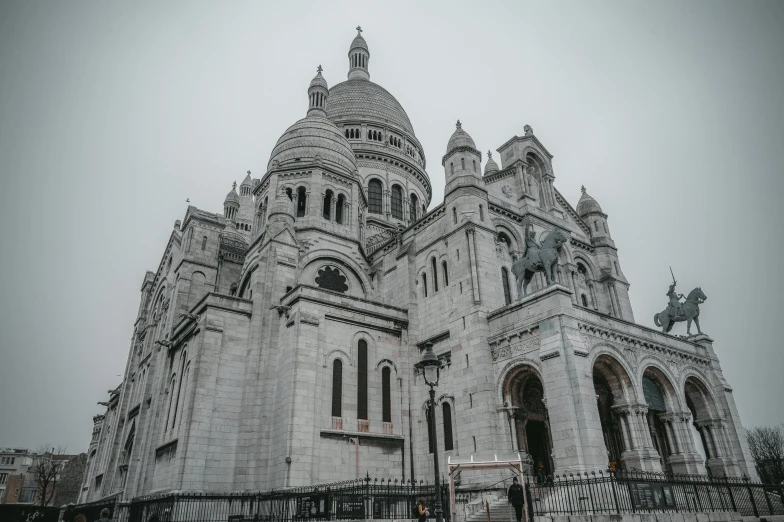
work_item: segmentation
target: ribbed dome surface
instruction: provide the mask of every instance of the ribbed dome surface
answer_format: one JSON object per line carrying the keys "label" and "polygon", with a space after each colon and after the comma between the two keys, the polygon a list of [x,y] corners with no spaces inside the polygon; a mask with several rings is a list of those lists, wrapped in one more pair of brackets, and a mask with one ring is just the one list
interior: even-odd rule
{"label": "ribbed dome surface", "polygon": [[328,119],[314,116],[310,116],[300,120],[287,129],[280,138],[273,149],[268,165],[268,169],[272,166],[272,162],[276,159],[279,165],[287,164],[296,160],[313,160],[318,154],[323,162],[338,166],[352,173],[356,170],[356,159],[350,145],[341,131]]}
{"label": "ribbed dome surface", "polygon": [[327,116],[331,121],[355,120],[375,121],[381,123],[390,123],[399,127],[415,137],[414,129],[405,111],[398,101],[384,88],[368,80],[349,80],[335,85],[330,89],[326,108]]}
{"label": "ribbed dome surface", "polygon": [[464,131],[458,121],[458,126],[449,140],[447,147],[446,154],[449,154],[453,150],[459,147],[469,147],[473,149],[477,149],[474,141],[468,133]]}
{"label": "ribbed dome surface", "polygon": [[603,213],[603,212],[599,204],[594,198],[587,194],[587,193],[583,187],[583,192],[581,197],[578,202],[576,210],[579,216],[583,216],[590,213],[595,212]]}

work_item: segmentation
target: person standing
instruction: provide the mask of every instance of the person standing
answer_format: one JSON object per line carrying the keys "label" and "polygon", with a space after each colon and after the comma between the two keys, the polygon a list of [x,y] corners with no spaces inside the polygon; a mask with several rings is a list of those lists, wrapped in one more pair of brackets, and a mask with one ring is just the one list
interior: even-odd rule
{"label": "person standing", "polygon": [[96,522],[111,522],[110,515],[110,510],[107,508],[105,508],[101,510],[100,517]]}
{"label": "person standing", "polygon": [[429,510],[425,504],[424,498],[418,498],[416,505],[416,510],[418,517],[418,522],[425,522],[429,514]]}
{"label": "person standing", "polygon": [[518,483],[518,478],[514,476],[512,485],[508,489],[508,501],[514,508],[517,522],[521,522],[522,518],[522,511],[524,503],[524,494],[522,486]]}

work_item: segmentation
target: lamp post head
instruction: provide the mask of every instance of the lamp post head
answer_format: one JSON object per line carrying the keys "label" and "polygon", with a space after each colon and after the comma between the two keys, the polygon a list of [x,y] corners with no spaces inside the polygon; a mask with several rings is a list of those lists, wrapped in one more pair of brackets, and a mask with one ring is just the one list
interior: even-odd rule
{"label": "lamp post head", "polygon": [[433,387],[438,385],[440,374],[441,361],[438,358],[433,352],[433,343],[426,343],[425,350],[422,360],[415,365],[417,369],[422,370],[424,379],[427,385]]}

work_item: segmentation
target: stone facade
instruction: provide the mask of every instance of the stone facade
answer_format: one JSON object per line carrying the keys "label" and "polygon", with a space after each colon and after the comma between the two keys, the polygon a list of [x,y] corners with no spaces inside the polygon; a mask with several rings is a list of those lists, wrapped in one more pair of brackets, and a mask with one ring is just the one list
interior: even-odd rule
{"label": "stone facade", "polygon": [[[188,206],[184,219],[176,222],[157,269],[145,275],[124,381],[109,397],[105,414],[96,416],[81,498],[85,502],[120,492],[125,499],[156,492],[264,490],[369,476],[419,480],[433,477],[426,408],[428,390],[413,368],[428,341],[444,363],[438,388],[436,430],[442,463],[451,455],[520,451],[530,465],[558,473],[621,467],[680,472],[705,472],[697,447],[704,446],[711,472],[755,476],[732,393],[707,335],[683,339],[636,324],[618,254],[605,212],[585,191],[575,208],[555,188],[551,155],[529,127],[498,148],[501,166],[490,158],[482,170],[482,155],[459,122],[441,162],[447,179],[444,200],[427,213],[432,197],[424,151],[403,108],[391,94],[370,80],[368,43],[359,34],[351,44],[349,80],[329,88],[320,70],[308,88],[308,115],[291,126],[275,145],[266,171],[258,180],[248,176],[226,196],[223,215]],[[555,229],[570,237],[560,253],[553,285],[537,273],[524,297],[518,294],[511,264],[525,250],[527,230],[537,242]]]}

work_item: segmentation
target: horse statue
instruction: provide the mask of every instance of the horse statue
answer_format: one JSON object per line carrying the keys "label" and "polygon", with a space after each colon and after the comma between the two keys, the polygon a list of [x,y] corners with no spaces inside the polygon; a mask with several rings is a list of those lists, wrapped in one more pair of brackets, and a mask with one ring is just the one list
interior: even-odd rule
{"label": "horse statue", "polygon": [[540,246],[534,240],[532,231],[527,233],[526,248],[525,255],[516,259],[511,267],[517,281],[517,291],[520,301],[526,295],[527,287],[536,272],[544,272],[547,286],[554,284],[559,252],[569,238],[561,229],[555,229],[549,233]]}
{"label": "horse statue", "polygon": [[693,320],[696,324],[699,334],[702,334],[698,318],[699,316],[699,304],[704,303],[707,298],[699,286],[690,292],[683,303],[679,303],[681,306],[674,306],[670,305],[663,311],[654,315],[654,321],[657,327],[661,327],[663,333],[669,333],[676,322],[687,321],[687,335],[691,337],[690,328]]}

